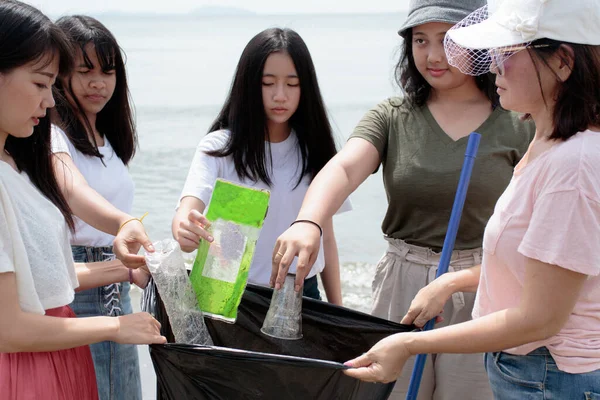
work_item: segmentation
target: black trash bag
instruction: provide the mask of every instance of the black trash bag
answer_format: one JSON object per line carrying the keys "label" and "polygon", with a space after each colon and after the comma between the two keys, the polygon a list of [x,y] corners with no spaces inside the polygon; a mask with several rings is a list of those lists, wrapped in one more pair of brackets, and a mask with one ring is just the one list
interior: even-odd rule
{"label": "black trash bag", "polygon": [[393,333],[412,331],[415,327],[398,324],[362,313],[303,297],[302,324],[303,338],[299,340],[283,340],[264,335],[260,331],[271,301],[272,289],[249,284],[240,303],[236,324],[230,324],[205,317],[206,325],[216,346],[203,346],[175,344],[169,321],[155,286],[151,280],[142,297],[142,309],[154,315],[161,324],[161,333],[167,337],[168,345],[150,345],[150,352],[157,377],[157,398],[168,400],[199,399],[214,400],[241,400],[245,399],[310,400],[383,400],[388,398],[393,388],[393,383],[383,384],[366,383],[344,375],[342,363],[367,351],[379,340]]}

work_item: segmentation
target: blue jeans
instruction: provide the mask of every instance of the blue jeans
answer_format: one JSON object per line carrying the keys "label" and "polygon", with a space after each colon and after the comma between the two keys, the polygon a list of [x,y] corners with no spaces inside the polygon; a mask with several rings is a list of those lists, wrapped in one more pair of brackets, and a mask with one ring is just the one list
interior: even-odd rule
{"label": "blue jeans", "polygon": [[[142,400],[140,373],[137,346],[119,344],[107,341],[90,345],[95,369],[99,396],[99,400]],[[133,313],[129,294],[130,286],[129,281],[91,289],[76,293],[74,301],[71,306],[77,317],[108,316],[116,316]],[[114,259],[111,247],[98,247],[72,246],[72,251],[75,262],[94,262]]]}
{"label": "blue jeans", "polygon": [[303,290],[303,296],[311,298],[318,300],[322,300],[318,286],[318,282],[317,277],[316,275],[310,278],[309,278],[304,281]]}
{"label": "blue jeans", "polygon": [[485,353],[485,362],[488,375],[495,400],[544,400],[548,399],[567,400],[600,400],[600,370],[579,374],[572,374],[560,371],[550,353],[546,347],[541,347],[523,356],[509,354],[504,352],[490,353]]}

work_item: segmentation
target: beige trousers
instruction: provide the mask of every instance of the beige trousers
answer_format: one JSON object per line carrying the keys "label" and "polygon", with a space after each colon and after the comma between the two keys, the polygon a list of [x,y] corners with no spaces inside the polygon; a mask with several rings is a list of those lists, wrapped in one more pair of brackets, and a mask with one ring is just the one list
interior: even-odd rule
{"label": "beige trousers", "polygon": [[[389,243],[388,250],[378,264],[373,283],[373,315],[399,323],[408,310],[411,302],[419,290],[434,280],[441,254],[426,248],[410,245],[399,239],[385,238]],[[484,366],[483,354],[428,354],[417,400],[485,400],[493,398]],[[475,297],[475,293],[462,293],[455,293],[445,306],[443,315],[444,321],[435,328],[470,320]],[[453,251],[448,272],[468,268],[481,263],[482,249]],[[396,383],[390,400],[404,400],[408,389],[415,357],[409,359]]]}

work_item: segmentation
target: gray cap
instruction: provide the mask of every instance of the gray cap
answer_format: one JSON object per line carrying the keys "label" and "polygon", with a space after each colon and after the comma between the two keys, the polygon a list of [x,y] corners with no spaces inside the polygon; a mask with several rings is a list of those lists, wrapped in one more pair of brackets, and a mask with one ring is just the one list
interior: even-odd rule
{"label": "gray cap", "polygon": [[398,32],[400,35],[406,30],[419,25],[432,22],[442,22],[454,24],[458,23],[474,11],[479,8],[483,7],[487,4],[487,0],[410,0],[408,16],[406,20]]}

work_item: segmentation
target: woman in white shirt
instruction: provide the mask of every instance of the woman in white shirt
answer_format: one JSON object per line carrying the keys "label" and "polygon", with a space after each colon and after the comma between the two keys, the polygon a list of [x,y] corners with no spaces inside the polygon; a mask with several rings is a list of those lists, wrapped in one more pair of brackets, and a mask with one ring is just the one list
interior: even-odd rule
{"label": "woman in white shirt", "polygon": [[[258,285],[269,285],[272,249],[276,239],[295,219],[309,185],[315,175],[336,152],[335,143],[320,92],[311,56],[302,38],[290,29],[271,28],[260,32],[247,45],[240,58],[230,93],[220,113],[207,134],[199,143],[180,199],[180,203],[172,225],[173,234],[184,251],[192,251],[198,247],[199,240],[214,240],[204,228],[209,224],[202,213],[209,202],[216,178],[221,178],[257,188],[269,190],[271,194],[269,208],[256,248],[248,280]],[[305,296],[320,299],[316,275],[320,272],[328,302],[342,304],[338,255],[331,217],[320,229],[323,250],[316,257],[315,265],[304,281],[303,292]],[[348,211],[351,207],[348,201],[339,211]],[[290,272],[296,272],[294,262]]]}
{"label": "woman in white shirt", "polygon": [[[102,23],[91,17],[78,15],[60,18],[56,23],[65,33],[75,49],[75,69],[68,78],[59,80],[55,86],[68,101],[57,104],[53,118],[52,151],[61,162],[56,163],[57,174],[63,193],[70,198],[78,198],[80,187],[88,185],[114,207],[124,213],[131,213],[134,193],[134,184],[127,167],[136,150],[137,139],[127,82],[125,66],[119,45],[113,35]],[[141,400],[141,385],[138,356],[136,346],[105,341],[90,346],[94,361],[100,400]],[[129,294],[131,281],[126,281],[78,292],[71,306],[78,317],[104,316],[117,316],[133,313]],[[112,244],[114,236],[101,231],[76,216],[74,218],[75,228],[70,238],[74,260],[79,262],[107,264],[114,259]]]}
{"label": "woman in white shirt", "polygon": [[[55,105],[51,89],[60,72],[67,73],[71,65],[71,47],[60,29],[35,8],[17,1],[8,0],[0,2],[0,305],[0,391],[3,399],[41,398],[46,399],[97,399],[97,393],[93,365],[88,345],[105,340],[137,344],[164,343],[166,339],[159,334],[160,325],[147,312],[117,317],[76,318],[68,304],[72,301],[74,289],[85,289],[124,280],[131,276],[134,281],[146,274],[141,271],[132,271],[120,264],[97,266],[86,264],[75,267],[68,244],[67,227],[73,229],[72,208],[86,209],[83,204],[68,201],[62,193],[53,172],[50,145],[50,122],[45,113]],[[122,254],[133,249],[138,222],[128,223],[101,203],[87,209],[95,211],[93,219],[105,230],[116,232],[119,226],[124,226],[119,235]],[[140,263],[139,258],[131,257],[129,262]]]}

